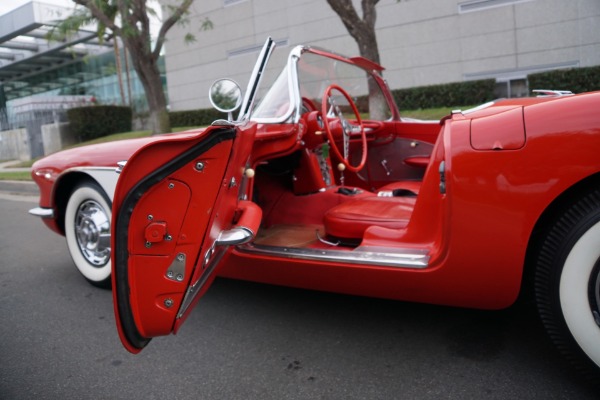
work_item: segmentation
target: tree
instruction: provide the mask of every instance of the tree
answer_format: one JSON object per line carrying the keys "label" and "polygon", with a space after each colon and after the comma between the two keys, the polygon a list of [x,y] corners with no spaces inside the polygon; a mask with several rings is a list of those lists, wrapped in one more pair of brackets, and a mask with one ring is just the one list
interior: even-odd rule
{"label": "tree", "polygon": [[361,0],[362,19],[358,14],[351,0],[326,0],[331,8],[338,14],[349,33],[355,40],[358,44],[360,55],[373,61],[379,64],[380,59],[375,30],[375,25],[377,17],[375,7],[380,0]]}
{"label": "tree", "polygon": [[[167,32],[177,23],[183,21],[193,0],[171,0],[170,15],[163,20],[153,46],[151,38],[150,25],[150,16],[156,15],[155,11],[147,5],[147,0],[73,0],[73,2],[82,7],[60,23],[57,29],[64,34],[71,32],[92,21],[96,22],[99,37],[103,37],[107,30],[113,35],[119,37],[130,56],[133,67],[137,74],[144,89],[149,106],[151,126],[153,133],[163,133],[171,131],[167,108],[166,97],[164,93],[158,63],[159,57],[164,44]],[[202,26],[205,30],[208,26],[206,20]]]}
{"label": "tree", "polygon": [[[349,33],[355,40],[358,45],[360,55],[371,60],[380,65],[380,59],[375,30],[376,16],[377,18],[375,7],[380,0],[361,0],[362,14],[362,19],[358,14],[353,5],[352,0],[326,0],[332,9],[338,14]],[[369,79],[369,109],[372,117],[381,119],[385,118],[386,101],[374,80]]]}

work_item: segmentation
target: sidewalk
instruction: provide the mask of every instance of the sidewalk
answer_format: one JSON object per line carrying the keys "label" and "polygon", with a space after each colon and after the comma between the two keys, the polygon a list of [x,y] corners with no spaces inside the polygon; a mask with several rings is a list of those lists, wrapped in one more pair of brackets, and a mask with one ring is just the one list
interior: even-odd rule
{"label": "sidewalk", "polygon": [[[32,181],[18,181],[0,180],[0,192],[12,194],[27,195],[32,195],[39,196],[39,190],[36,184]],[[19,163],[20,161],[13,161],[0,162],[0,172],[21,172],[30,171],[30,168],[8,168],[12,165]]]}
{"label": "sidewalk", "polygon": [[17,172],[28,171],[32,168],[10,168],[11,165],[19,164],[22,161],[16,160],[10,160],[12,161],[7,161],[0,163],[0,171],[9,172]]}

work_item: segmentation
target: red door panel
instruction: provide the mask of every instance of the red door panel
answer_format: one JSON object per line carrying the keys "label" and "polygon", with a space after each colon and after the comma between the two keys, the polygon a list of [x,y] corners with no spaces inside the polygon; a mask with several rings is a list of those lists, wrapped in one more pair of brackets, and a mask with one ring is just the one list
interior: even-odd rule
{"label": "red door panel", "polygon": [[[244,130],[227,127],[212,127],[195,136],[162,139],[145,146],[130,158],[120,176],[113,204],[113,293],[117,324],[122,342],[129,351],[137,353],[155,336],[167,335],[177,330],[186,315],[212,282],[221,257],[229,244],[240,243],[251,239],[260,222],[260,216],[243,220],[244,210],[256,207],[253,202],[239,202],[239,187],[233,182],[240,182],[256,128],[252,126]],[[248,226],[233,226],[237,218]],[[231,239],[237,233],[242,236]]]}

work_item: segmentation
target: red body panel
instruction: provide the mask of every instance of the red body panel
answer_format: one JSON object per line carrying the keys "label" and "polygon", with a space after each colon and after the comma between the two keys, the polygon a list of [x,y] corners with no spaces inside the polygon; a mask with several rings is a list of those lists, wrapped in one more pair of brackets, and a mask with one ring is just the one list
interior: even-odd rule
{"label": "red body panel", "polygon": [[[536,227],[560,197],[570,195],[589,179],[600,182],[600,92],[571,96],[503,100],[461,113],[457,111],[438,122],[401,120],[391,94],[380,75],[381,66],[355,58],[354,63],[374,71],[373,80],[380,84],[392,117],[364,121],[369,151],[367,165],[357,173],[330,168],[340,161],[329,154],[322,127],[332,119],[316,110],[285,116],[273,123],[261,122],[247,129],[249,135],[236,138],[233,144],[219,143],[203,157],[191,159],[144,191],[132,212],[126,251],[128,255],[127,290],[114,295],[131,297],[131,313],[143,342],[146,338],[178,331],[188,312],[177,312],[191,286],[200,281],[200,295],[205,291],[217,271],[203,272],[212,259],[220,276],[318,290],[420,302],[489,309],[505,308],[514,302],[522,287],[526,258]],[[157,169],[200,143],[207,133],[200,131],[92,146],[60,152],[34,164],[34,177],[41,190],[40,206],[55,209],[55,219],[44,220],[51,229],[61,233],[61,207],[70,184],[84,168],[115,167],[118,161],[132,159],[135,165],[127,165],[120,180],[113,208],[120,209],[127,194]],[[323,216],[330,210],[355,198],[357,204],[368,207],[368,201],[360,202],[360,198],[374,198],[380,189],[412,188],[417,197],[402,200],[402,224],[391,227],[387,224],[373,225],[360,230],[348,229],[345,221],[335,221],[336,238],[349,231],[355,243],[343,243],[338,247],[311,236],[302,250],[350,255],[378,248],[393,255],[409,250],[427,254],[427,263],[421,268],[354,262],[341,258],[304,258],[287,254],[294,246],[271,239],[264,252],[256,251],[260,243],[214,250],[220,233],[239,223],[260,226],[259,234],[277,235],[277,226],[287,226],[290,237],[299,226],[314,236],[326,233]],[[165,271],[180,253],[186,254],[184,277],[181,283],[165,278]],[[193,167],[199,160],[221,172],[204,174],[211,189],[205,189]],[[350,159],[361,149],[352,131],[348,135]],[[312,48],[311,52],[351,64],[354,60]],[[342,128],[340,122],[330,125],[334,142],[341,142]],[[140,348],[122,333],[121,337],[131,352]],[[123,271],[113,274],[113,279],[122,279]],[[164,241],[165,234],[171,235],[175,240]],[[199,296],[188,305],[191,310]],[[361,208],[347,206],[354,212]]]}
{"label": "red body panel", "polygon": [[[492,150],[474,150],[471,132],[473,121],[483,121],[485,117],[520,112],[521,108],[512,100],[464,116],[458,115],[445,120],[444,138],[438,141],[436,160],[427,173],[435,178],[440,159],[446,161],[448,193],[445,198],[438,198],[438,180],[424,186],[409,226],[401,231],[375,227],[367,230],[363,244],[385,246],[421,246],[431,249],[434,256],[430,267],[425,271],[402,270],[344,264],[331,265],[312,262],[251,255],[237,250],[227,261],[219,274],[229,277],[277,284],[362,295],[472,307],[498,308],[510,305],[519,292],[527,247],[533,228],[544,210],[562,193],[585,178],[598,173],[600,169],[597,159],[600,133],[596,108],[600,93],[557,99],[527,99],[522,110],[526,142],[514,149]],[[64,171],[88,165],[114,166],[117,160],[130,158],[130,153],[141,145],[161,139],[154,137],[139,140],[116,142],[91,148],[73,149],[59,158],[48,157],[35,164],[34,171],[53,171],[59,178]],[[254,163],[271,156],[292,153],[299,145],[297,131],[293,125],[269,126],[262,125],[252,150]],[[439,124],[397,121],[392,124],[397,136],[435,142],[440,128]],[[52,205],[52,181],[36,176],[41,192],[40,205]],[[494,143],[494,134],[502,135],[503,130],[495,130],[491,125],[488,143]],[[55,230],[54,220],[44,220]],[[189,137],[192,132],[170,137]]]}
{"label": "red body panel", "polygon": [[[337,263],[321,263],[285,258],[263,257],[238,250],[228,260],[220,274],[227,277],[320,290],[421,302],[490,309],[507,307],[514,302],[520,290],[527,248],[534,226],[542,214],[557,197],[582,180],[599,173],[600,123],[597,108],[600,103],[600,93],[554,100],[542,99],[527,100],[531,105],[523,109],[512,106],[486,109],[465,117],[461,113],[447,120],[427,174],[435,177],[442,159],[446,166],[447,194],[439,196],[439,180],[426,176],[409,226],[405,229],[369,228],[363,240],[363,245],[389,247],[425,247],[432,251],[432,259],[427,270],[400,269]],[[471,128],[474,120],[479,124],[477,134],[483,136],[481,129],[488,129],[486,143],[507,142],[518,143],[502,149],[474,150]],[[507,130],[502,123],[507,117],[512,121],[521,121],[521,130]],[[491,121],[498,124],[483,122],[486,116],[492,116]]]}

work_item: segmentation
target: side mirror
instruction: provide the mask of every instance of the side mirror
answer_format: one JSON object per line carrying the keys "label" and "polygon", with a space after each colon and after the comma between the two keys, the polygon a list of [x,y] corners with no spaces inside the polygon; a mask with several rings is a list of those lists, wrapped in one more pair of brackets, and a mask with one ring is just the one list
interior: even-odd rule
{"label": "side mirror", "polygon": [[232,121],[232,112],[240,107],[242,100],[242,92],[240,86],[235,81],[228,79],[220,79],[213,83],[209,91],[209,99],[214,108],[222,112],[228,113],[228,120]]}

